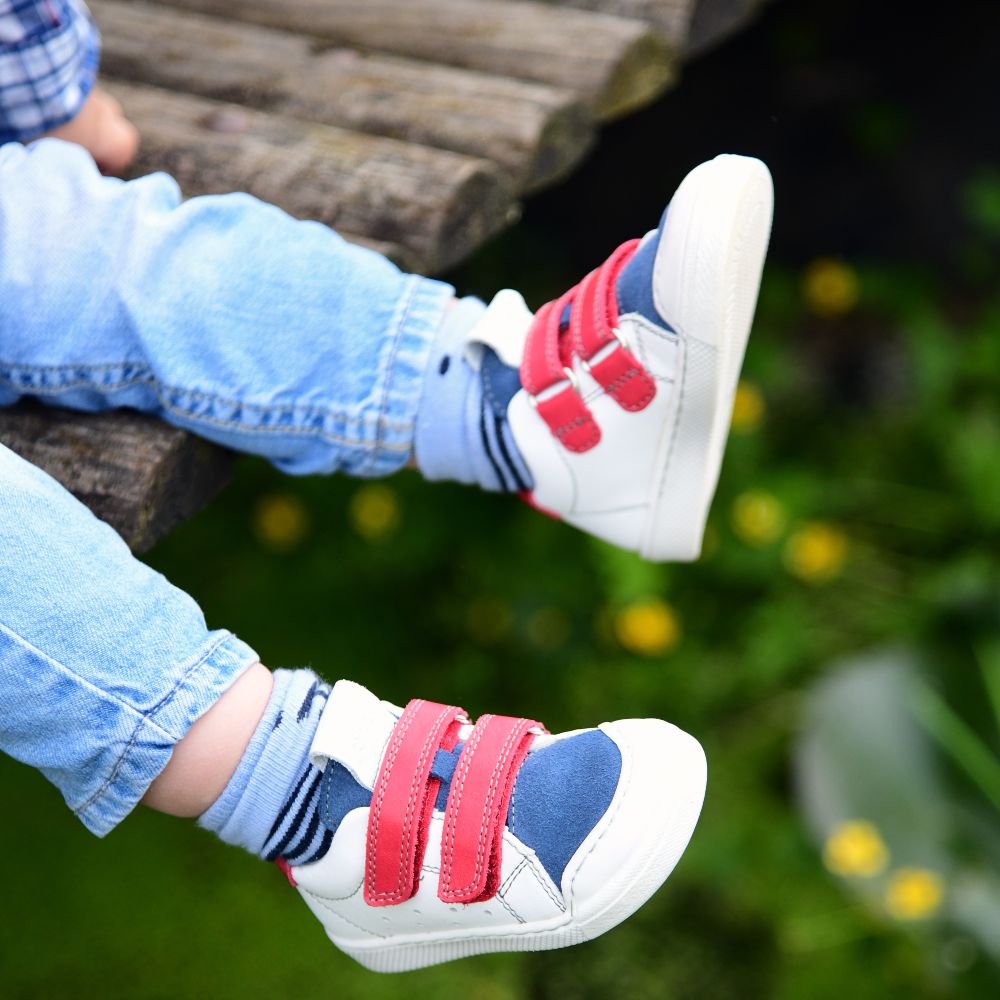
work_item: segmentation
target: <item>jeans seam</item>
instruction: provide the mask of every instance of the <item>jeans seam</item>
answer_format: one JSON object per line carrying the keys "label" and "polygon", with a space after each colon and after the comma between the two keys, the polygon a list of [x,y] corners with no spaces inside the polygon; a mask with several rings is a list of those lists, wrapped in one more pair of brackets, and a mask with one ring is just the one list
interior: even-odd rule
{"label": "jeans seam", "polygon": [[[159,380],[146,366],[136,365],[143,373],[130,378],[123,378],[110,385],[95,384],[92,380],[80,379],[52,388],[31,386],[31,391],[56,393],[68,388],[89,387],[113,390],[144,382],[155,385],[168,392],[177,393],[196,399],[219,403],[229,406],[248,407],[266,411],[282,410],[307,414],[318,413],[344,421],[357,420],[344,412],[327,407],[310,405],[288,404],[276,407],[258,403],[250,403],[243,399],[233,399],[214,393],[172,385]],[[0,368],[32,374],[41,374],[83,370],[90,372],[108,372],[129,367],[128,363],[45,365],[35,365],[7,362],[0,362]],[[384,425],[392,429],[407,430],[413,423],[397,424],[387,421]],[[11,378],[0,375],[0,380],[14,388],[24,388]]]}
{"label": "jeans seam", "polygon": [[[139,719],[125,748],[119,757],[106,780],[84,803],[72,809],[75,816],[84,812],[104,794],[117,777],[122,767],[129,756],[144,726],[148,724],[153,726],[174,744],[178,742],[177,738],[157,724],[153,717],[174,699],[177,693],[186,683],[193,673],[202,668],[207,660],[217,652],[227,656],[233,655],[224,646],[232,637],[231,633],[220,638],[207,649],[178,679],[172,688],[146,713],[137,712]],[[133,713],[138,711],[130,706]]]}
{"label": "jeans seam", "polygon": [[[383,391],[379,406],[378,419],[375,426],[375,439],[370,458],[365,468],[370,469],[375,467],[380,451],[386,450],[395,452],[410,450],[411,444],[390,446],[384,445],[383,427],[388,425],[384,423],[399,347],[404,335],[408,318],[417,293],[417,281],[411,279],[395,335],[392,342],[390,355],[383,382]],[[410,421],[402,427],[397,426],[391,429],[401,430],[410,437],[414,422]]]}
{"label": "jeans seam", "polygon": [[[146,384],[156,389],[156,396],[164,410],[193,420],[252,433],[262,432],[319,437],[324,440],[349,446],[367,446],[370,441],[297,426],[289,427],[265,424],[250,424],[198,413],[171,403],[164,397],[164,393],[175,393],[194,399],[258,410],[266,413],[317,414],[336,421],[365,425],[366,418],[351,417],[341,412],[322,407],[303,407],[292,404],[278,407],[230,400],[220,396],[172,386],[160,382],[152,374],[143,374],[108,385],[101,385],[89,380],[81,379],[55,387],[24,386],[0,374],[0,382],[27,395],[57,397],[61,393],[80,387],[113,391],[139,384]],[[382,445],[381,430],[386,429],[407,434],[413,429],[413,422],[397,423],[384,420],[385,398],[384,394],[378,418],[374,421],[376,434],[376,449]],[[26,366],[4,366],[17,368],[29,372],[42,370]],[[385,446],[391,450],[406,450],[399,446]],[[67,366],[69,370],[81,366]],[[109,370],[119,366],[106,366]]]}

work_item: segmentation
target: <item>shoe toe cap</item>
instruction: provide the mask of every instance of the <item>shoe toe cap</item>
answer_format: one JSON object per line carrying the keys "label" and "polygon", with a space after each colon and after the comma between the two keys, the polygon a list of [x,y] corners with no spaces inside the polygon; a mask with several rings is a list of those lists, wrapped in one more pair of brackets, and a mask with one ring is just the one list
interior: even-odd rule
{"label": "shoe toe cap", "polygon": [[623,759],[618,788],[607,811],[566,867],[561,888],[572,913],[588,937],[594,937],[621,922],[642,905],[669,876],[691,838],[704,798],[707,776],[705,753],[697,740],[671,724],[657,719],[638,719],[602,724],[601,729],[618,745]]}

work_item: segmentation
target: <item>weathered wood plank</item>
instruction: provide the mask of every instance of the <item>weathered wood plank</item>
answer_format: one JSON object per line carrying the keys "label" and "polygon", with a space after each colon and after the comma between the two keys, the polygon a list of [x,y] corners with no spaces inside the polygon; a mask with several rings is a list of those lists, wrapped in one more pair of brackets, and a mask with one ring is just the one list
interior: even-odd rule
{"label": "weathered wood plank", "polygon": [[427,270],[440,271],[458,262],[508,222],[516,210],[510,180],[491,163],[465,155],[297,120],[156,88],[112,81],[107,86],[142,133],[142,144],[134,175],[162,169],[173,175],[187,195],[243,190],[279,206],[297,217],[315,219],[358,236],[403,246]]}
{"label": "weathered wood plank", "polygon": [[540,0],[542,2],[588,10],[645,21],[659,28],[669,41],[675,52],[681,52],[686,42],[692,11],[699,0]]}
{"label": "weathered wood plank", "polygon": [[398,54],[566,88],[582,96],[600,119],[615,118],[651,101],[668,87],[673,78],[672,56],[666,38],[649,24],[631,19],[514,0],[278,0],[242,0],[238,5],[226,0],[168,0],[174,6],[319,36],[338,46]]}
{"label": "weathered wood plank", "polygon": [[146,416],[127,411],[83,415],[27,402],[8,409],[0,409],[0,442],[52,475],[101,518],[112,524],[134,551],[144,551],[207,503],[228,481],[232,455],[223,449]]}
{"label": "weathered wood plank", "polygon": [[330,124],[487,158],[507,169],[519,189],[536,189],[563,176],[588,152],[594,137],[594,122],[582,101],[565,89],[400,58],[319,46],[315,38],[130,0],[94,0],[89,5],[103,34],[102,72],[109,75]]}

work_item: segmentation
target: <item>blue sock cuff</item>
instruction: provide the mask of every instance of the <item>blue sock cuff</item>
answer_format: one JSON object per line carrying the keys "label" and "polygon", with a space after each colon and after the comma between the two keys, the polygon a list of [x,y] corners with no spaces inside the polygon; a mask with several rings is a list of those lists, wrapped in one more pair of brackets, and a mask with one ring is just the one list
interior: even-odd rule
{"label": "blue sock cuff", "polygon": [[221,795],[198,820],[199,825],[214,832],[223,840],[261,855],[295,787],[313,769],[308,760],[308,752],[330,688],[310,670],[274,670],[273,689],[263,715],[237,768]]}
{"label": "blue sock cuff", "polygon": [[[506,393],[502,412],[498,412],[498,397],[495,391],[508,374],[520,388],[516,370],[505,367],[494,357],[496,371],[479,373],[466,362],[464,354],[468,333],[483,317],[487,308],[479,298],[467,297],[456,301],[445,317],[430,353],[417,415],[414,448],[416,463],[424,477],[430,480],[449,480],[476,484],[487,490],[518,490],[530,488],[530,477],[511,435],[506,418],[506,405],[512,393]],[[490,387],[489,398],[484,400],[484,377]]]}
{"label": "blue sock cuff", "polygon": [[417,465],[424,477],[430,480],[448,479],[468,483],[479,482],[468,433],[469,415],[478,412],[481,390],[478,375],[464,360],[464,346],[468,331],[483,317],[486,305],[472,296],[457,300],[445,316],[430,353],[417,413],[414,448]]}

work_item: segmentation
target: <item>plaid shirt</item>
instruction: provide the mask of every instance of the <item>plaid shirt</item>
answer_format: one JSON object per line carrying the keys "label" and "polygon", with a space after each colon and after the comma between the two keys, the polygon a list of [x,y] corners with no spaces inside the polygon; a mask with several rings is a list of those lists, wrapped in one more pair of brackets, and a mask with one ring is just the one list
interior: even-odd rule
{"label": "plaid shirt", "polygon": [[0,0],[0,142],[30,140],[73,119],[83,104],[95,80],[100,52],[99,35],[82,0]]}

